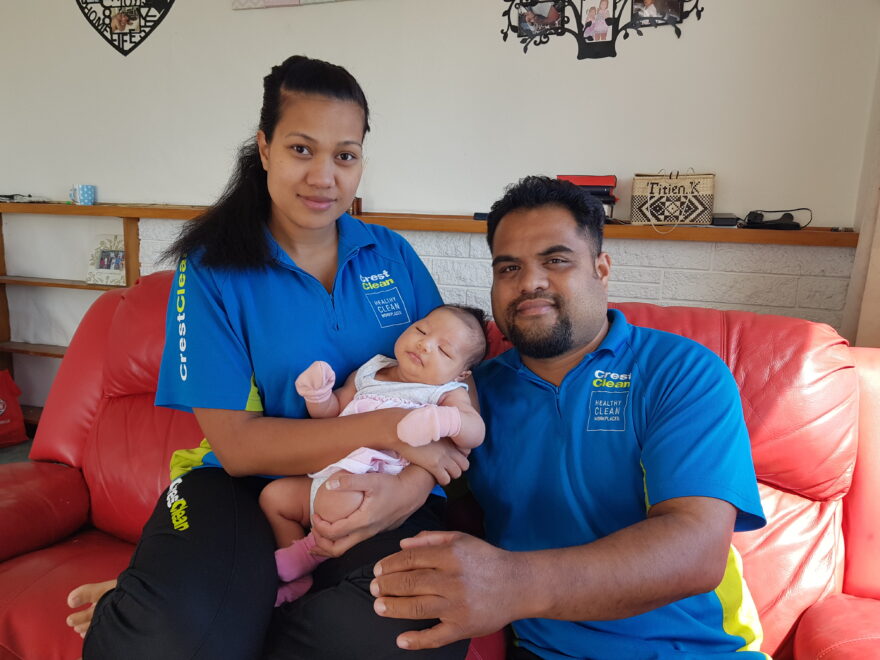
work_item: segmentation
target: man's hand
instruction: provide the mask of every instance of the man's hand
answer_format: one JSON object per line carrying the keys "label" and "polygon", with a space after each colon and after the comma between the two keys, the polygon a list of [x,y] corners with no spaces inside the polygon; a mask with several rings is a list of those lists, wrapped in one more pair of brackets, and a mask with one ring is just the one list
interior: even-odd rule
{"label": "man's hand", "polygon": [[493,633],[521,616],[518,606],[524,598],[519,589],[524,568],[517,554],[504,551],[474,537],[457,532],[423,532],[415,537],[401,541],[402,551],[381,560],[374,569],[376,577],[371,584],[371,592],[376,598],[374,609],[380,616],[407,619],[440,619],[441,623],[429,629],[407,632],[398,636],[397,643],[400,648],[411,650],[434,648],[460,640]]}

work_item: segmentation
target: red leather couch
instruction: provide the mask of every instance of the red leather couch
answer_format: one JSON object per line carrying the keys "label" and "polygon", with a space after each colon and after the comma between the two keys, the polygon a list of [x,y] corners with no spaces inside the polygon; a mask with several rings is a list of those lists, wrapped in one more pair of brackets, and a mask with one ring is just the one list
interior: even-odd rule
{"label": "red leather couch", "polygon": [[[765,651],[779,658],[867,658],[880,656],[880,349],[851,349],[831,328],[796,319],[694,308],[664,308],[632,303],[619,305],[634,323],[680,333],[706,344],[727,362],[740,385],[768,526],[735,538],[765,631]],[[28,463],[0,465],[0,660],[68,660],[79,657],[80,639],[65,626],[67,592],[79,583],[107,579],[124,569],[143,524],[167,481],[169,455],[180,446],[194,446],[202,436],[191,415],[153,407],[170,272],[143,277],[135,287],[104,293],[88,311],[74,337],[49,396]],[[472,643],[469,660],[503,658],[503,639],[497,634]]]}

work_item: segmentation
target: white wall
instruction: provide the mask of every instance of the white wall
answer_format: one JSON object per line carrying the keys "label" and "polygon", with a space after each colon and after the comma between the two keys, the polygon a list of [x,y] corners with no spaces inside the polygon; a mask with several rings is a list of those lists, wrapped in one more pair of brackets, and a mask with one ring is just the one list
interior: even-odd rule
{"label": "white wall", "polygon": [[[263,74],[289,54],[304,53],[344,65],[360,79],[372,104],[374,129],[367,143],[367,170],[360,190],[366,210],[466,213],[487,209],[506,184],[527,173],[615,173],[620,177],[618,216],[627,216],[630,179],[633,172],[692,167],[716,173],[716,210],[742,213],[753,208],[813,207],[817,225],[853,225],[869,168],[865,145],[880,123],[870,110],[880,59],[880,4],[874,0],[850,0],[838,20],[829,20],[827,1],[789,0],[708,3],[703,20],[685,22],[681,40],[668,28],[618,42],[618,58],[578,62],[574,40],[564,37],[524,54],[515,40],[500,40],[502,0],[369,0],[264,10],[232,11],[230,0],[179,0],[154,34],[127,58],[119,55],[94,32],[72,1],[32,0],[0,3],[0,193],[25,192],[60,200],[71,183],[97,183],[101,201],[209,204],[226,182],[237,146],[255,131]],[[119,221],[35,216],[5,216],[8,272],[82,279],[91,238]],[[65,344],[94,293],[8,287],[14,340]],[[16,356],[17,376],[28,402],[41,403],[57,361]],[[621,270],[618,298],[662,290],[662,277],[647,271]],[[694,292],[694,303],[737,305],[720,295]],[[780,263],[803,263],[804,257],[778,253]],[[784,305],[809,317],[800,305],[797,293]],[[655,289],[624,287],[627,275]],[[426,255],[439,277],[449,266]],[[845,283],[825,284],[837,297]],[[159,247],[146,236],[145,251]],[[838,270],[841,252],[830,260]]]}
{"label": "white wall", "polygon": [[[878,69],[877,76],[873,86],[874,92],[868,134],[865,143],[864,158],[855,219],[855,229],[860,232],[859,247],[855,256],[851,282],[847,295],[844,317],[841,327],[841,334],[855,344],[862,312],[862,303],[867,285],[868,273],[872,255],[872,248],[880,236],[880,223],[877,219],[880,212],[880,69]],[[880,260],[880,252],[872,256],[876,260]]]}
{"label": "white wall", "polygon": [[681,40],[668,28],[619,42],[618,58],[577,61],[575,42],[567,36],[523,54],[516,40],[500,40],[502,0],[370,0],[234,12],[229,0],[179,0],[156,32],[127,58],[119,55],[94,32],[72,1],[32,0],[0,4],[0,61],[3,92],[0,173],[3,191],[27,191],[59,199],[73,182],[97,183],[103,201],[210,203],[225,182],[236,145],[253,133],[259,108],[261,79],[270,66],[292,53],[305,53],[345,65],[360,79],[374,107],[374,131],[367,145],[368,168],[362,188],[366,210],[468,213],[486,208],[504,185],[526,173],[617,173],[626,197],[632,172],[689,167],[717,172],[717,208],[727,211],[811,205],[819,225],[852,225],[880,49],[880,2],[851,0],[831,20],[828,3],[818,0],[709,2],[702,20],[685,22]]}

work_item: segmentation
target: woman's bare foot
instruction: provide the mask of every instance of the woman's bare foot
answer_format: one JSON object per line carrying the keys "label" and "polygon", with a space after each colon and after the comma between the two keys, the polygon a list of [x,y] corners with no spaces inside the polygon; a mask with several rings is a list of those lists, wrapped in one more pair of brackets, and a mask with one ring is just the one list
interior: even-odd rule
{"label": "woman's bare foot", "polygon": [[67,599],[68,606],[74,609],[88,604],[87,608],[74,613],[67,617],[66,623],[83,638],[91,622],[95,605],[104,594],[117,586],[117,580],[113,579],[105,582],[84,584],[71,591]]}

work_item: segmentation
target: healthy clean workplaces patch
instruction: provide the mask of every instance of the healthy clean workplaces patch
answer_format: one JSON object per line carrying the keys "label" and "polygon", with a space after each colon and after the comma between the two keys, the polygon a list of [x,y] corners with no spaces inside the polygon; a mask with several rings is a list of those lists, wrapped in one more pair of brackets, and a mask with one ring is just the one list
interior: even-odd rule
{"label": "healthy clean workplaces patch", "polygon": [[405,304],[401,296],[397,287],[393,287],[372,293],[365,294],[371,305],[381,327],[385,328],[400,325],[409,324],[411,321]]}
{"label": "healthy clean workplaces patch", "polygon": [[631,384],[631,374],[621,374],[596,370],[592,384],[595,389],[590,394],[587,431],[626,431],[626,412]]}

